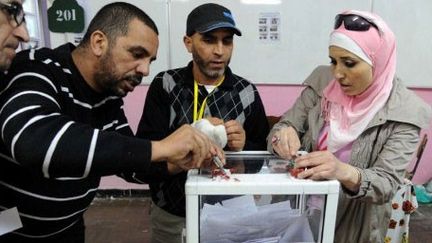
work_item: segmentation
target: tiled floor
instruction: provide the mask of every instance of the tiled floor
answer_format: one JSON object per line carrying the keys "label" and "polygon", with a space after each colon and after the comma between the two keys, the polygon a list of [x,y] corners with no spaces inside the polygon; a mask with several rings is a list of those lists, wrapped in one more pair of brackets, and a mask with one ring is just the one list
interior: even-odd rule
{"label": "tiled floor", "polygon": [[149,211],[150,199],[147,197],[141,197],[137,198],[105,199],[96,198],[89,209],[85,214],[86,234],[86,243],[145,243],[149,242]]}
{"label": "tiled floor", "polygon": [[432,204],[420,204],[418,210],[411,216],[410,223],[410,243],[427,243],[432,242]]}
{"label": "tiled floor", "polygon": [[[144,243],[149,242],[149,218],[148,213],[150,202],[148,197],[142,197],[134,198],[128,197],[126,198],[113,199],[107,198],[105,199],[97,198],[85,215],[86,224],[87,228],[86,233],[86,243]],[[420,205],[419,209],[412,215],[410,223],[410,243],[425,243],[432,242],[432,204]]]}

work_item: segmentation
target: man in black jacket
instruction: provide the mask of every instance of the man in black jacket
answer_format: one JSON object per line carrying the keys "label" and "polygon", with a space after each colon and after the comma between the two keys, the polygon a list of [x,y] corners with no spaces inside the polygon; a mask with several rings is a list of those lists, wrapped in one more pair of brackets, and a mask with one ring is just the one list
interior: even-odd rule
{"label": "man in black jacket", "polygon": [[[241,77],[234,74],[228,66],[233,50],[234,33],[240,37],[241,33],[236,26],[230,10],[218,4],[204,4],[194,9],[188,16],[186,34],[184,38],[184,43],[187,49],[192,55],[193,59],[186,67],[174,69],[159,73],[152,82],[147,95],[143,114],[138,129],[137,136],[152,139],[162,139],[184,124],[189,124],[204,118],[216,125],[224,124],[228,141],[225,149],[234,151],[249,150],[266,150],[266,139],[269,129],[263,105],[257,90],[253,84]],[[181,242],[181,232],[185,225],[185,196],[184,187],[187,173],[181,172],[157,182],[150,182],[150,188],[154,204],[151,213],[152,242]]]}

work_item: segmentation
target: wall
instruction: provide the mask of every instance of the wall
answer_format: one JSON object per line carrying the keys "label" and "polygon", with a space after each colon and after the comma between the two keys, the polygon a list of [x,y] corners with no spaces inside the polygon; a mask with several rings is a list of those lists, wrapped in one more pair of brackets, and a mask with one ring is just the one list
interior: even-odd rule
{"label": "wall", "polygon": [[[334,16],[344,10],[349,9],[365,10],[375,12],[385,19],[398,39],[398,60],[397,65],[398,75],[411,87],[423,87],[432,88],[432,84],[429,79],[432,75],[432,70],[428,66],[432,61],[432,49],[429,41],[432,37],[429,25],[432,21],[432,0],[366,0],[360,1],[348,0],[222,0],[124,0],[146,11],[155,22],[159,29],[160,46],[157,60],[151,67],[152,72],[149,77],[143,79],[148,84],[159,71],[173,68],[184,64],[190,59],[182,41],[186,26],[187,15],[194,7],[207,2],[217,2],[231,9],[237,25],[242,32],[241,38],[235,38],[236,50],[232,57],[231,67],[244,77],[250,80],[258,81],[262,84],[283,84],[296,85],[308,73],[315,67],[329,62],[327,50],[328,36],[332,29]],[[76,0],[85,10],[85,21],[86,27],[94,15],[102,6],[115,0],[90,1],[85,0]],[[67,41],[77,42],[83,34],[71,34],[50,33],[50,39],[51,47],[55,47]],[[253,60],[256,68],[251,68],[245,64]],[[55,0],[44,0],[49,8]],[[277,37],[274,39],[262,39],[263,35],[267,37]],[[413,46],[420,51],[413,53]],[[286,72],[286,70],[295,70],[295,72]],[[410,14],[405,14],[408,8]],[[271,71],[272,75],[266,75]]]}
{"label": "wall", "polygon": [[[299,85],[257,85],[259,91],[265,107],[267,115],[273,115],[278,116],[283,114],[294,102],[303,88]],[[135,132],[142,113],[146,94],[148,89],[147,84],[136,88],[134,92],[130,93],[125,99],[125,111],[131,126]],[[422,184],[432,179],[432,142],[429,142],[424,152],[421,162],[413,179],[414,183],[418,184]],[[108,189],[112,188],[119,189],[148,189],[147,185],[139,185],[127,183],[120,179],[114,176],[102,178],[101,189]],[[432,104],[432,89],[417,89],[412,89],[429,104]],[[429,138],[432,139],[432,122],[430,128],[423,133],[427,133]]]}

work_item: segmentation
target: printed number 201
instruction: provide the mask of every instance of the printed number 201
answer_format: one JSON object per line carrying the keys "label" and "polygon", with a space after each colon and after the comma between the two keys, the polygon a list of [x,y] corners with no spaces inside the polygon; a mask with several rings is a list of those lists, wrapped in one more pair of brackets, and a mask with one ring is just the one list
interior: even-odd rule
{"label": "printed number 201", "polygon": [[70,9],[72,10],[66,9],[68,10],[56,10],[57,17],[57,21],[59,22],[66,21],[74,21],[76,20],[76,16],[75,9]]}

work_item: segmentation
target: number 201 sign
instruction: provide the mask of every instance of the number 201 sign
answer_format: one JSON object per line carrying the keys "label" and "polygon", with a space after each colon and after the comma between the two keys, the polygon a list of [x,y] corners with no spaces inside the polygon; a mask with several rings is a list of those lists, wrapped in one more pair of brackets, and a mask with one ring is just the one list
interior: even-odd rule
{"label": "number 201 sign", "polygon": [[75,33],[81,33],[84,28],[84,11],[82,7],[74,0],[55,0],[52,5],[48,10],[48,24],[49,30],[53,32],[64,33],[68,32]]}
{"label": "number 201 sign", "polygon": [[65,21],[76,21],[76,9],[67,9],[65,10],[56,10],[56,13],[57,17],[56,21],[60,22]]}

